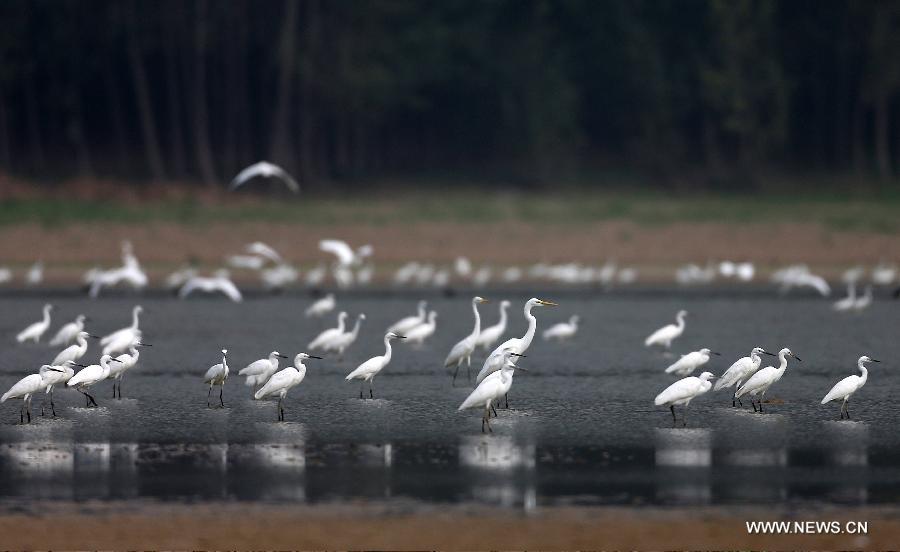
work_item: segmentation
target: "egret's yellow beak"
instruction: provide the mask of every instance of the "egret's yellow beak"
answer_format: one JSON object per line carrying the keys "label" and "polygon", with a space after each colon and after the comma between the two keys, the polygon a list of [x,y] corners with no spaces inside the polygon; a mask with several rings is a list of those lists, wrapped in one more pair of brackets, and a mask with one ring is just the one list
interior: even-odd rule
{"label": "egret's yellow beak", "polygon": [[540,300],[539,299],[539,303],[542,305],[547,306],[558,306],[558,304],[550,301]]}

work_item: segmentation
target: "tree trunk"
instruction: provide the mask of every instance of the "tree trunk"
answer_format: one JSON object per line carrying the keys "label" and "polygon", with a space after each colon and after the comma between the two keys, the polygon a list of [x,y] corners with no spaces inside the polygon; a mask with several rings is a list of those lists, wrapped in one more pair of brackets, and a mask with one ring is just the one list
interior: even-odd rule
{"label": "tree trunk", "polygon": [[163,162],[157,137],[156,122],[149,91],[149,85],[136,34],[137,24],[137,15],[132,11],[133,24],[129,33],[128,48],[129,61],[137,104],[146,158],[154,180],[161,181],[166,179]]}
{"label": "tree trunk", "polygon": [[184,177],[186,172],[186,158],[185,141],[182,120],[183,115],[178,66],[178,47],[183,44],[180,20],[184,17],[184,13],[179,3],[175,2],[173,15],[180,21],[170,21],[170,25],[163,29],[163,33],[169,36],[162,36],[162,41],[164,45],[167,101],[168,105],[170,161],[174,178],[179,179]]}
{"label": "tree trunk", "polygon": [[206,84],[206,70],[205,55],[207,4],[206,0],[197,0],[197,17],[195,31],[195,62],[193,70],[194,78],[194,117],[195,145],[197,160],[203,181],[209,186],[215,186],[216,179],[209,137]]}
{"label": "tree trunk", "polygon": [[876,164],[879,178],[886,180],[891,177],[891,166],[889,142],[890,110],[889,99],[885,90],[880,90],[875,98],[874,113],[874,144]]}
{"label": "tree trunk", "polygon": [[291,102],[294,74],[295,49],[297,29],[297,0],[288,0],[285,6],[285,11],[282,23],[279,52],[279,69],[277,86],[276,107],[272,126],[273,130],[273,136],[270,154],[274,162],[288,165],[288,171],[293,169],[288,162],[291,156],[290,132]]}

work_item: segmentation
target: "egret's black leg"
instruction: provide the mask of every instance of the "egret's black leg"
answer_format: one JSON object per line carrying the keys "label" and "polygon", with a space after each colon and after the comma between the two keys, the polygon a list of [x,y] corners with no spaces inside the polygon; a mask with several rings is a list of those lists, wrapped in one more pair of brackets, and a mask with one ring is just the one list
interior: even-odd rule
{"label": "egret's black leg", "polygon": [[505,404],[504,408],[508,410],[509,408],[508,397],[508,393],[506,393],[505,396]]}
{"label": "egret's black leg", "polygon": [[849,406],[849,400],[845,402],[846,406],[846,408],[845,408],[848,421],[849,420],[851,419],[850,415]]}
{"label": "egret's black leg", "polygon": [[757,412],[757,409],[754,401],[751,396],[751,405],[753,408],[754,412]]}
{"label": "egret's black leg", "polygon": [[743,406],[742,402],[740,398],[737,398],[738,403],[742,408]]}
{"label": "egret's black leg", "polygon": [[44,417],[44,403],[42,400],[41,407],[41,417]]}
{"label": "egret's black leg", "polygon": [[673,419],[673,425],[676,421],[677,423],[676,413],[675,415],[674,405],[670,405],[670,409]]}
{"label": "egret's black leg", "polygon": [[23,405],[20,409],[20,424],[24,425],[24,403]]}
{"label": "egret's black leg", "polygon": [[116,399],[116,392],[117,380],[114,379],[113,382],[113,391],[112,398],[115,399]]}
{"label": "egret's black leg", "polygon": [[492,403],[490,406],[491,411],[493,411],[494,418],[498,416],[496,409]]}
{"label": "egret's black leg", "polygon": [[57,415],[55,411],[55,405],[53,399],[53,394],[51,390],[50,397],[50,403],[52,415],[53,417],[57,417]]}
{"label": "egret's black leg", "polygon": [[370,384],[370,399],[374,399],[373,390]]}
{"label": "egret's black leg", "polygon": [[30,409],[29,405],[26,405],[25,410],[26,408],[27,419],[27,421],[30,425],[31,421],[31,418]]}
{"label": "egret's black leg", "polygon": [[485,433],[485,425],[486,419],[484,415],[483,414],[482,420],[482,424],[481,429],[482,433]]}
{"label": "egret's black leg", "polygon": [[225,408],[223,397],[224,385],[223,385],[221,386],[220,387],[220,403],[221,407]]}
{"label": "egret's black leg", "polygon": [[452,377],[452,386],[456,387],[455,386],[455,382],[458,374],[459,368],[459,364],[457,364]]}
{"label": "egret's black leg", "polygon": [[213,387],[214,386],[210,385],[208,393],[207,406],[209,409],[210,407],[210,402],[211,392]]}
{"label": "egret's black leg", "polygon": [[86,392],[85,393],[89,400],[89,403],[93,405],[94,407],[98,407],[99,406],[95,400],[93,396]]}

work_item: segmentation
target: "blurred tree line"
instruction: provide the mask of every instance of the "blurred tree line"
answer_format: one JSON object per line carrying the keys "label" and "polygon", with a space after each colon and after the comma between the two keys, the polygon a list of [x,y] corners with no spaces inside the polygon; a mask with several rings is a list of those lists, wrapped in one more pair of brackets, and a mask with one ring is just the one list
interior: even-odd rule
{"label": "blurred tree line", "polygon": [[292,0],[265,2],[246,0],[8,0],[0,4],[0,166],[4,172],[35,178],[78,176],[213,184],[228,179],[243,166],[265,157],[296,173],[308,189],[386,175],[456,174],[497,177],[538,185],[562,174],[584,174],[616,167],[635,167],[664,181],[686,175],[700,188],[769,169],[830,172],[841,171],[892,180],[900,171],[900,2],[881,0],[691,0],[667,1],[645,0]]}

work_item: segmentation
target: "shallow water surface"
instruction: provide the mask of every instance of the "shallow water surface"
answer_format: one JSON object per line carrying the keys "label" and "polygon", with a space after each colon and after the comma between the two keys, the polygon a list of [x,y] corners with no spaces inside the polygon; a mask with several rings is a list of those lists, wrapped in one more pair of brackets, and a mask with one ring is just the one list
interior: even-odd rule
{"label": "shallow water surface", "polygon": [[[340,308],[368,314],[359,340],[342,360],[309,361],[306,380],[285,400],[286,422],[278,424],[273,401],[254,401],[236,370],[276,349],[292,357],[334,319],[308,320],[301,315],[309,299],[302,297],[255,298],[237,306],[221,301],[115,297],[97,301],[57,296],[54,328],[82,312],[93,319],[89,329],[102,335],[130,322],[130,307],[138,300],[147,308],[140,327],[154,347],[143,351],[141,363],[125,379],[122,400],[113,400],[111,381],[92,389],[101,408],[85,409],[82,396],[71,390],[56,391],[57,419],[39,417],[40,398],[34,399],[35,423],[18,426],[18,400],[0,406],[0,501],[19,504],[24,499],[71,499],[255,500],[317,503],[356,500],[480,503],[530,509],[543,505],[596,504],[896,503],[900,495],[900,417],[890,397],[900,384],[897,305],[884,300],[858,316],[833,313],[827,300],[749,294],[734,296],[664,293],[618,295],[586,294],[563,295],[559,309],[536,309],[540,330],[577,312],[583,319],[581,331],[571,343],[546,343],[538,338],[520,363],[530,371],[517,374],[507,409],[493,422],[494,434],[482,435],[477,411],[456,412],[471,387],[453,387],[441,364],[452,344],[472,330],[468,298],[431,298],[439,316],[437,333],[425,347],[396,346],[391,364],[375,381],[375,400],[358,400],[359,385],[342,380],[358,363],[383,351],[383,328],[414,310],[417,297],[355,295],[339,300]],[[691,404],[686,427],[674,426],[668,410],[653,407],[653,397],[674,379],[662,372],[674,359],[642,347],[643,337],[672,319],[679,307],[690,311],[687,330],[672,351],[685,352],[706,346],[722,353],[707,365],[717,375],[757,344],[773,351],[788,345],[804,362],[791,362],[783,379],[771,389],[767,414],[732,408],[728,392],[710,393]],[[15,345],[11,336],[38,317],[43,298],[0,298],[0,335],[8,336],[0,372],[0,388],[5,389],[55,354],[44,345]],[[864,353],[882,359],[852,403],[853,421],[837,421],[838,405],[818,403],[835,381],[856,371],[855,360]],[[222,347],[228,348],[232,375],[224,390],[226,408],[207,408],[202,373],[219,360]],[[524,333],[521,305],[527,297],[512,296],[509,337]],[[485,324],[495,323],[496,303],[482,306]],[[477,373],[485,354],[479,352],[471,373]]]}

